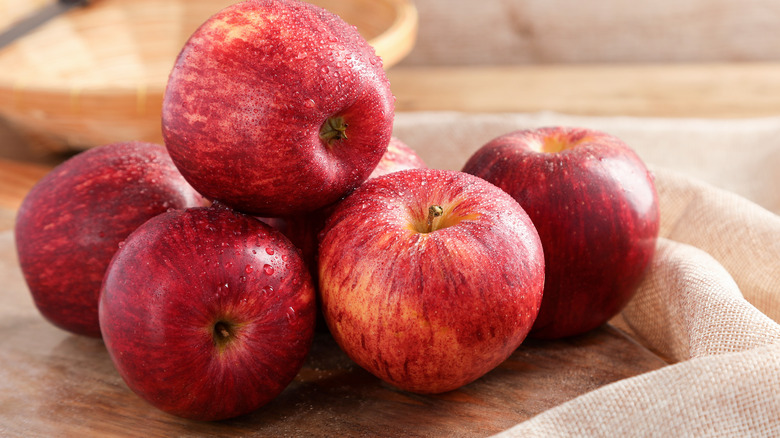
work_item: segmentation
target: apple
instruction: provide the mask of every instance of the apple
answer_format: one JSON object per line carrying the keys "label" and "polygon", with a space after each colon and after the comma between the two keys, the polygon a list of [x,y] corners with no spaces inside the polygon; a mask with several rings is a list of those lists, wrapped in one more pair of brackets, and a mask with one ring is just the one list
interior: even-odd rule
{"label": "apple", "polygon": [[104,145],[79,153],[59,165],[37,183],[25,197],[17,214],[15,226],[15,240],[21,268],[35,304],[43,316],[58,327],[76,334],[99,337],[98,297],[105,270],[120,242],[145,221],[170,209],[178,209],[202,205],[205,201],[181,176],[162,145],[139,142],[126,142]]}
{"label": "apple", "polygon": [[659,205],[653,177],[637,154],[621,140],[607,133],[589,129],[562,127],[547,127],[511,132],[493,139],[476,151],[465,164],[463,171],[486,179],[510,194],[523,206],[537,228],[544,247],[546,271],[546,281],[541,309],[530,336],[541,338],[560,338],[583,333],[601,325],[617,314],[633,296],[637,285],[653,256],[659,228]]}
{"label": "apple", "polygon": [[205,421],[231,418],[250,412],[271,401],[290,383],[302,366],[312,344],[316,306],[313,284],[298,250],[279,232],[255,218],[238,213],[222,205],[173,211],[151,219],[131,234],[109,264],[100,298],[99,313],[104,342],[114,365],[131,390],[161,410],[180,417]]}
{"label": "apple", "polygon": [[163,99],[162,122],[164,140],[174,161],[186,179],[201,193],[243,212],[262,217],[289,216],[313,211],[336,201],[365,180],[378,163],[389,143],[394,117],[394,99],[380,59],[355,27],[322,8],[298,0],[249,0],[229,6],[208,19],[186,42],[171,71]]}
{"label": "apple", "polygon": [[403,390],[418,393],[440,393],[458,388],[484,375],[506,359],[522,342],[531,328],[541,303],[544,277],[544,260],[541,242],[529,217],[514,199],[493,185],[471,175],[451,170],[410,169],[368,180],[340,203],[326,222],[319,248],[319,287],[324,318],[334,339],[353,361],[384,381]]}
{"label": "apple", "polygon": [[427,168],[427,166],[417,152],[397,137],[392,136],[387,148],[379,162],[369,176],[369,179],[390,173],[408,169],[423,168]]}
{"label": "apple", "polygon": [[316,272],[317,236],[323,227],[329,211],[329,207],[324,207],[316,211],[298,216],[263,218],[258,218],[283,233],[295,246],[301,250],[303,259],[310,270],[310,274],[315,278]]}

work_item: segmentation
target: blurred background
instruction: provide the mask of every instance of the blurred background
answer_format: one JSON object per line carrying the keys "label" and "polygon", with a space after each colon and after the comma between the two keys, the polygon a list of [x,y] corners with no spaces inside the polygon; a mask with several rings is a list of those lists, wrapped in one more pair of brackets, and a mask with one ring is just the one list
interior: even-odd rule
{"label": "blurred background", "polygon": [[572,0],[489,0],[476,3],[465,0],[415,0],[419,15],[420,26],[416,45],[402,65],[500,65],[566,63],[637,63],[775,61],[780,59],[780,41],[777,37],[780,23],[780,4],[769,0],[663,0],[651,2],[629,2],[618,0],[587,2]]}

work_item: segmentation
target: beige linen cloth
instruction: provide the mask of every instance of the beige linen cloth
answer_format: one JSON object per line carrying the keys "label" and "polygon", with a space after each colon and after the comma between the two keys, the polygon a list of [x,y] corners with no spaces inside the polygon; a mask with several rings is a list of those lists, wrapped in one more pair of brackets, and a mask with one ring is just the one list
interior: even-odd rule
{"label": "beige linen cloth", "polygon": [[761,437],[780,436],[780,225],[778,189],[780,185],[780,119],[720,120],[692,120],[574,117],[555,114],[510,114],[408,113],[397,116],[395,135],[417,150],[431,167],[459,169],[471,153],[491,138],[514,129],[550,125],[585,126],[616,134],[634,148],[654,172],[660,199],[662,221],[657,254],[635,297],[613,323],[631,334],[635,339],[671,363],[667,367],[605,386],[553,408],[498,435],[502,437],[610,436],[686,436]]}

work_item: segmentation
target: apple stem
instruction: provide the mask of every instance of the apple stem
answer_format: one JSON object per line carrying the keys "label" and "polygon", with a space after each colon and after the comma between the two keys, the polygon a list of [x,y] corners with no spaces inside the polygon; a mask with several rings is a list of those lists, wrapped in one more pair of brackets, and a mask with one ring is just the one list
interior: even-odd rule
{"label": "apple stem", "polygon": [[328,118],[323,124],[320,129],[319,137],[329,145],[334,141],[343,139],[347,139],[346,130],[348,126],[343,117],[337,116]]}
{"label": "apple stem", "polygon": [[443,208],[438,205],[433,205],[429,207],[428,212],[426,229],[426,233],[431,233],[434,229],[433,227],[435,218],[442,216],[443,212]]}

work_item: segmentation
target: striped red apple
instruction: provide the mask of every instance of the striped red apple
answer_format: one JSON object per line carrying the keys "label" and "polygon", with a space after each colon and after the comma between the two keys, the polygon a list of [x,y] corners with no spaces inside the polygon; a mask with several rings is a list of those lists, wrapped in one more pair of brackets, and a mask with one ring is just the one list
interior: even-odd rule
{"label": "striped red apple", "polygon": [[106,348],[119,373],[131,390],[161,410],[181,417],[199,420],[220,420],[248,413],[269,402],[285,389],[301,368],[312,344],[316,308],[313,284],[298,250],[279,232],[255,218],[218,206],[174,211],[153,218],[132,233],[112,260],[106,273],[99,304],[100,323]]}
{"label": "striped red apple", "polygon": [[438,393],[456,389],[481,377],[506,359],[523,342],[535,319],[541,302],[544,277],[544,261],[540,239],[528,216],[514,199],[490,183],[462,172],[428,169],[410,169],[368,180],[337,206],[323,229],[319,252],[319,282],[324,318],[335,340],[355,362],[381,379],[401,389],[419,393]]}
{"label": "striped red apple", "polygon": [[462,169],[493,183],[514,197],[524,208],[536,226],[544,248],[546,268],[546,281],[541,309],[530,335],[541,338],[558,338],[580,334],[602,325],[619,312],[631,298],[654,253],[659,227],[659,204],[652,174],[632,149],[613,135],[590,129],[562,127],[549,127],[511,132],[493,139],[476,151]]}
{"label": "striped red apple", "polygon": [[16,246],[22,271],[35,303],[42,315],[56,326],[76,334],[100,338],[98,315],[98,297],[106,267],[122,241],[135,229],[149,219],[170,209],[179,209],[201,205],[206,202],[180,175],[163,146],[149,143],[130,142],[105,145],[82,152],[59,165],[36,184],[26,196],[17,214],[15,229]]}
{"label": "striped red apple", "polygon": [[174,161],[186,179],[204,196],[256,216],[287,216],[313,211],[338,200],[365,180],[377,164],[388,146],[394,118],[394,99],[380,59],[355,28],[337,16],[317,6],[297,0],[249,0],[229,6],[208,19],[186,42],[171,71],[163,99],[162,124],[164,139]]}

